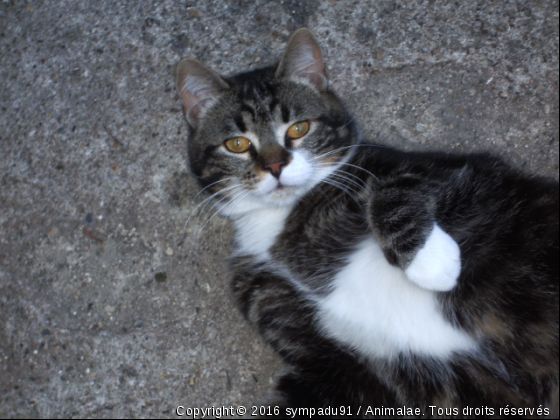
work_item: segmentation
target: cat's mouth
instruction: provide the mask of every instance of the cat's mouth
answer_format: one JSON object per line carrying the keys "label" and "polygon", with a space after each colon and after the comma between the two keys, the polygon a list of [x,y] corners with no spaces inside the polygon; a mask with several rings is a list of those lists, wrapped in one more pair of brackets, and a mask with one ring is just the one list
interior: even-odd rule
{"label": "cat's mouth", "polygon": [[283,182],[278,181],[276,185],[268,190],[266,193],[261,195],[261,197],[264,201],[274,205],[289,205],[291,204],[304,193],[302,186],[292,186],[281,183]]}
{"label": "cat's mouth", "polygon": [[293,194],[297,191],[298,187],[285,185],[279,182],[277,186],[269,192],[269,195],[273,195],[272,196],[280,194],[285,195],[289,194]]}

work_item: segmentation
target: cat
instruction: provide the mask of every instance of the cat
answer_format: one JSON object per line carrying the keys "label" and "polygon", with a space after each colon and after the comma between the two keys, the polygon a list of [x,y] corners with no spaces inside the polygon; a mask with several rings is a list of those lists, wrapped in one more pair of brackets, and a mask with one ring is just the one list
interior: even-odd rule
{"label": "cat", "polygon": [[287,366],[261,408],[276,416],[374,417],[422,415],[426,417],[475,416],[558,416],[559,333],[558,268],[558,182],[522,173],[499,158],[485,153],[460,155],[437,152],[405,152],[362,141],[355,122],[329,85],[321,50],[314,34],[304,27],[294,32],[278,65],[223,77],[192,58],[181,59],[177,69],[177,87],[189,128],[188,157],[191,170],[203,189],[208,190],[220,213],[231,220],[236,230],[231,261],[233,294],[243,314],[282,358]]}

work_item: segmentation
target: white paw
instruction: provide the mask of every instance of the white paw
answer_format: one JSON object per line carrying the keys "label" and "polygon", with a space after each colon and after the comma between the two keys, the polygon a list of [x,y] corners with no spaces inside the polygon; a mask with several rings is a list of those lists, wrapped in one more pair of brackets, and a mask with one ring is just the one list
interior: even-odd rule
{"label": "white paw", "polygon": [[461,269],[461,263],[460,248],[453,238],[445,232],[436,223],[423,248],[419,250],[415,257],[405,271],[406,276],[412,281],[424,289],[435,291],[451,291],[456,285]]}

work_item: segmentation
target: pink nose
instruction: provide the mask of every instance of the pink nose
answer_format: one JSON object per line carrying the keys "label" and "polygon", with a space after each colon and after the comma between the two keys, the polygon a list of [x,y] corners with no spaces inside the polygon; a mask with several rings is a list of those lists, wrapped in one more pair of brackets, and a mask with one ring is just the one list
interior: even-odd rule
{"label": "pink nose", "polygon": [[282,170],[282,167],[286,165],[286,161],[283,159],[281,159],[264,165],[264,168],[270,170],[271,174],[278,179],[280,175]]}

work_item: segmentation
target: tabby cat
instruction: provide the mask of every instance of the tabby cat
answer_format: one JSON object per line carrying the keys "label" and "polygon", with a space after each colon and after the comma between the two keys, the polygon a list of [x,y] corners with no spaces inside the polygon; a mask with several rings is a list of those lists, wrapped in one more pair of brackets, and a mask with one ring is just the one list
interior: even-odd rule
{"label": "tabby cat", "polygon": [[329,86],[320,48],[312,32],[305,28],[294,32],[278,65],[223,78],[194,59],[182,59],[177,70],[178,89],[189,128],[188,151],[191,171],[204,189],[212,193],[215,206],[234,223],[236,232],[231,261],[233,273],[232,289],[241,310],[288,366],[264,404],[277,416],[371,417],[376,416],[503,416],[521,413],[528,416],[558,416],[559,336],[558,268],[559,206],[557,181],[522,174],[498,158],[485,154],[458,155],[429,152],[404,152],[363,142],[351,117]]}

